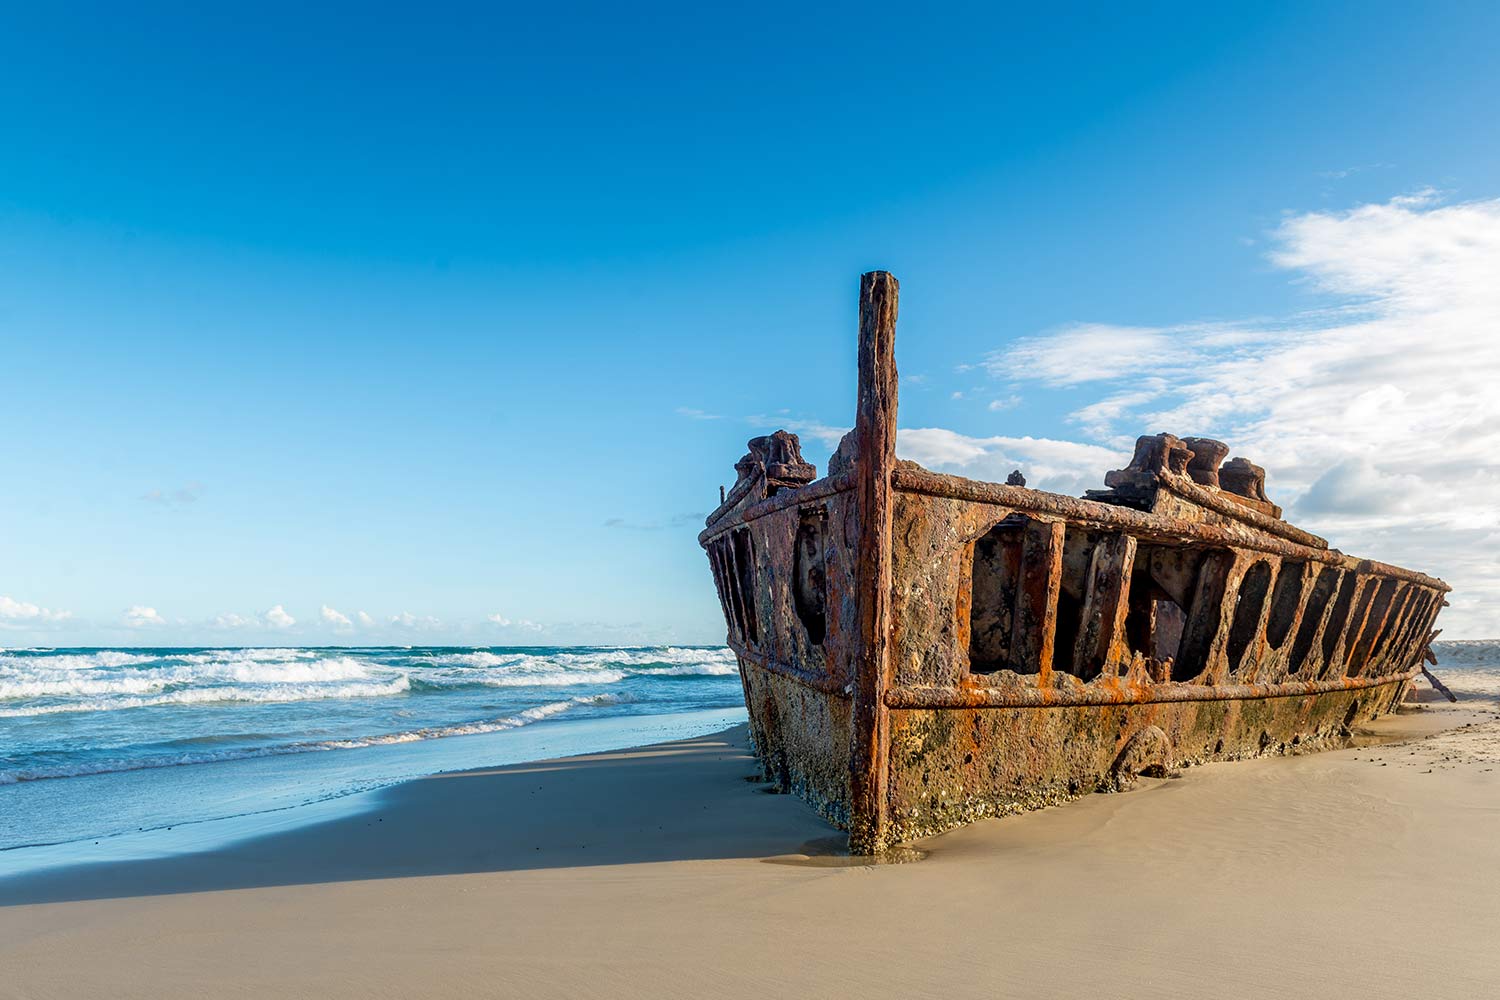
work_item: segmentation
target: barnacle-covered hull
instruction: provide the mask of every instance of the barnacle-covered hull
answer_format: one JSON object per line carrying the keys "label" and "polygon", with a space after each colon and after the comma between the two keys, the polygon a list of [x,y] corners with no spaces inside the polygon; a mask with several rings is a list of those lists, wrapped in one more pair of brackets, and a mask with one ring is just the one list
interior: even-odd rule
{"label": "barnacle-covered hull", "polygon": [[1420,663],[1448,586],[1423,574],[1347,556],[1283,521],[1263,492],[1263,472],[1241,459],[1219,466],[1228,449],[1216,441],[1144,436],[1129,467],[1106,476],[1108,488],[1083,499],[938,474],[895,459],[894,278],[875,271],[862,282],[859,419],[821,480],[802,459],[795,436],[782,432],[752,441],[737,482],[702,534],[742,675],[755,746],[768,777],[806,798],[850,834],[851,850],[863,854],[979,818],[1053,803],[1181,764],[1343,744],[1352,725],[1392,710]]}

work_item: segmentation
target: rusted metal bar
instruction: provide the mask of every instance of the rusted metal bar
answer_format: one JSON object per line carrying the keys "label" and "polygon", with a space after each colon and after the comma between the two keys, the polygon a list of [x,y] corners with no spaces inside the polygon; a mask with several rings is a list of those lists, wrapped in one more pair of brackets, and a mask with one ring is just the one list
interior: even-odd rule
{"label": "rusted metal bar", "polygon": [[751,637],[748,625],[748,617],[745,607],[745,601],[755,599],[753,594],[747,595],[743,593],[741,583],[743,577],[738,568],[736,555],[731,538],[726,537],[720,547],[721,560],[730,583],[731,600],[739,636],[742,642],[750,643]]}
{"label": "rusted metal bar", "polygon": [[893,687],[886,692],[885,704],[892,709],[1002,708],[1044,708],[1261,699],[1306,696],[1335,691],[1361,690],[1411,680],[1420,671],[1414,670],[1407,673],[1377,678],[1357,678],[1244,685],[1205,685],[1170,683],[1150,685],[1129,685],[1116,681],[1100,684],[1103,679],[1081,689],[926,686]]}
{"label": "rusted metal bar", "polygon": [[1386,579],[1379,585],[1372,603],[1363,629],[1356,642],[1347,673],[1352,676],[1362,676],[1371,665],[1371,659],[1380,652],[1377,642],[1385,633],[1392,615],[1398,610],[1393,604],[1400,581]]}
{"label": "rusted metal bar", "polygon": [[1125,530],[1141,540],[1249,549],[1289,558],[1328,564],[1414,582],[1446,593],[1452,588],[1443,581],[1412,570],[1350,557],[1336,550],[1316,548],[1279,538],[1269,538],[1256,529],[1192,523],[1114,505],[1000,484],[987,483],[934,472],[909,465],[896,468],[892,481],[897,490],[944,498],[984,503],[1020,512],[1063,518],[1086,528]]}
{"label": "rusted metal bar", "polygon": [[853,489],[855,485],[856,475],[852,472],[842,472],[810,483],[798,489],[781,491],[774,496],[753,504],[737,513],[728,514],[705,529],[698,535],[699,545],[707,545],[712,539],[742,524],[748,524],[759,518],[799,505],[816,502]]}
{"label": "rusted metal bar", "polygon": [[1232,598],[1237,581],[1232,582],[1230,578],[1238,560],[1235,553],[1228,551],[1211,551],[1205,555],[1199,570],[1182,635],[1178,654],[1172,670],[1172,679],[1180,681],[1203,675],[1212,680],[1220,680],[1224,672],[1223,654],[1230,615],[1226,609],[1226,595]]}
{"label": "rusted metal bar", "polygon": [[1163,488],[1199,506],[1227,517],[1246,522],[1263,531],[1311,548],[1327,549],[1328,544],[1326,539],[1295,527],[1280,519],[1227,499],[1220,492],[1205,488],[1187,478],[1175,476],[1161,476],[1160,483]]}
{"label": "rusted metal bar", "polygon": [[1423,665],[1420,669],[1421,674],[1431,683],[1434,688],[1447,697],[1450,702],[1457,702],[1457,697]]}
{"label": "rusted metal bar", "polygon": [[[1298,664],[1292,655],[1297,640],[1308,612],[1320,567],[1297,560],[1283,560],[1278,569],[1272,592],[1272,611],[1268,621],[1265,651],[1257,679],[1285,679],[1289,668],[1295,669]],[[1271,635],[1272,623],[1279,614],[1284,614],[1279,638]],[[1290,613],[1278,608],[1279,600],[1288,600],[1291,605]]]}
{"label": "rusted metal bar", "polygon": [[725,577],[718,545],[713,545],[706,549],[714,581],[725,617],[727,628],[732,636],[737,630],[736,616],[730,593],[730,586]]}
{"label": "rusted metal bar", "polygon": [[[1239,683],[1254,684],[1260,682],[1260,674],[1267,647],[1267,630],[1271,612],[1275,578],[1279,569],[1280,560],[1257,559],[1240,579],[1231,620],[1228,668],[1232,679]],[[1243,643],[1243,648],[1235,649],[1237,641]],[[1245,622],[1252,622],[1240,631]]]}
{"label": "rusted metal bar", "polygon": [[1029,521],[1023,529],[1020,572],[1010,644],[1010,656],[1013,663],[1034,666],[1043,685],[1049,683],[1054,659],[1059,590],[1061,581],[1065,525],[1062,521]]}
{"label": "rusted metal bar", "polygon": [[765,653],[750,648],[743,643],[731,638],[726,643],[738,656],[752,660],[755,665],[771,673],[779,674],[800,684],[823,693],[847,696],[851,693],[847,690],[849,683],[831,671],[815,671],[799,665],[778,660]]}
{"label": "rusted metal bar", "polygon": [[890,607],[892,586],[891,536],[897,419],[898,379],[893,350],[900,286],[888,272],[876,271],[862,275],[860,297],[855,471],[857,475],[855,506],[858,529],[853,577],[856,589],[857,629],[853,644],[854,694],[850,763],[850,851],[855,854],[876,854],[885,848],[887,832],[888,722],[884,696],[889,680]]}
{"label": "rusted metal bar", "polygon": [[1348,604],[1349,612],[1332,624],[1337,624],[1337,640],[1325,666],[1325,678],[1347,677],[1351,656],[1369,610],[1370,602],[1379,583],[1373,578],[1357,574],[1355,580],[1355,588]]}
{"label": "rusted metal bar", "polygon": [[1406,626],[1408,613],[1420,592],[1418,588],[1408,584],[1400,584],[1394,593],[1381,631],[1374,639],[1370,653],[1361,672],[1372,677],[1381,674],[1384,670],[1394,647],[1394,640]]}
{"label": "rusted metal bar", "polygon": [[1103,672],[1114,673],[1128,657],[1125,634],[1131,576],[1137,545],[1131,535],[1110,535],[1100,540],[1092,553],[1086,592],[1074,657],[1075,669],[1084,674]]}
{"label": "rusted metal bar", "polygon": [[1422,661],[1425,637],[1429,634],[1435,609],[1440,608],[1440,598],[1429,591],[1420,591],[1406,626],[1399,637],[1393,640],[1391,658],[1398,669]]}

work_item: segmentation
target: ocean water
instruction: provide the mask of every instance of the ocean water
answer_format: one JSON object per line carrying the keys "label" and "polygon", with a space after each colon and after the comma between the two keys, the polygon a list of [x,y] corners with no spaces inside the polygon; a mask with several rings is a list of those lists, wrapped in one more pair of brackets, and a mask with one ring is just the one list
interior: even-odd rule
{"label": "ocean water", "polygon": [[[1500,640],[1456,640],[1433,642],[1432,649],[1438,663],[1428,669],[1461,700],[1500,700]],[[1417,684],[1426,687],[1426,681],[1419,678]]]}
{"label": "ocean water", "polygon": [[689,735],[697,726],[730,724],[743,716],[743,695],[733,654],[724,647],[572,648],[417,648],[0,649],[0,853],[21,847],[79,841],[306,805],[439,770],[514,762],[545,754],[620,747],[638,734]]}
{"label": "ocean water", "polygon": [[[116,857],[143,850],[192,849],[212,840],[210,829],[253,830],[272,822],[311,821],[358,794],[425,774],[623,747],[711,732],[744,719],[743,697],[734,656],[724,647],[566,648],[0,649],[0,876],[40,862],[63,863],[117,846]],[[1500,640],[1436,643],[1437,676],[1463,700],[1495,702],[1500,696]],[[172,844],[145,836],[176,829]]]}

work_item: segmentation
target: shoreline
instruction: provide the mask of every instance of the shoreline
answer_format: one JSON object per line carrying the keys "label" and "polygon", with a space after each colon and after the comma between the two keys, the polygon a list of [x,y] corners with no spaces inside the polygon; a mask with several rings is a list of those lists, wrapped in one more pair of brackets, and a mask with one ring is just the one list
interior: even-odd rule
{"label": "shoreline", "polygon": [[[274,795],[256,795],[257,808],[206,816],[175,814],[137,830],[89,831],[84,835],[0,848],[0,898],[6,878],[37,870],[102,860],[117,861],[143,860],[212,849],[253,837],[338,818],[370,808],[370,798],[385,788],[442,773],[534,761],[550,757],[633,748],[643,744],[713,732],[744,717],[743,708],[577,720],[557,719],[535,726],[422,741],[327,751],[323,754],[256,757],[164,768],[116,771],[0,786],[9,808],[56,809],[86,796],[94,808],[101,799],[127,800],[146,793],[154,798],[181,799],[228,783],[254,790],[274,782]],[[256,785],[246,785],[246,772],[265,772]]]}
{"label": "shoreline", "polygon": [[[1454,996],[1483,994],[1500,974],[1491,931],[1500,918],[1500,711],[1474,703],[1398,714],[1369,727],[1382,743],[1323,753],[1205,765],[1113,795],[1091,795],[1059,807],[975,824],[917,844],[924,861],[880,867],[829,855],[837,834],[794,797],[766,794],[740,729],[626,750],[433,775],[373,792],[375,809],[199,852],[152,860],[77,866],[0,881],[0,995],[557,996],[757,996],[772,988],[828,997],[863,989],[937,995],[1075,996],[1084,993],[1200,997],[1208,980],[1220,996]],[[1442,936],[1441,963],[1410,961],[1415,929]]]}

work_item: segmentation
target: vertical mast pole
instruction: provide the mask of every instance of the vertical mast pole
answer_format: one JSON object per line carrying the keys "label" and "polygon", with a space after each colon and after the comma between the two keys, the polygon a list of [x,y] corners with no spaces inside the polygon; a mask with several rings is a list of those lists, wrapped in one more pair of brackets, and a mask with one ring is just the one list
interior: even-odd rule
{"label": "vertical mast pole", "polygon": [[899,284],[889,272],[875,271],[862,275],[859,317],[857,443],[855,504],[859,530],[855,555],[854,580],[858,606],[850,764],[851,806],[849,840],[852,854],[876,854],[888,847],[888,714],[884,699],[889,680],[890,609],[892,592],[891,542],[898,385],[894,354]]}

